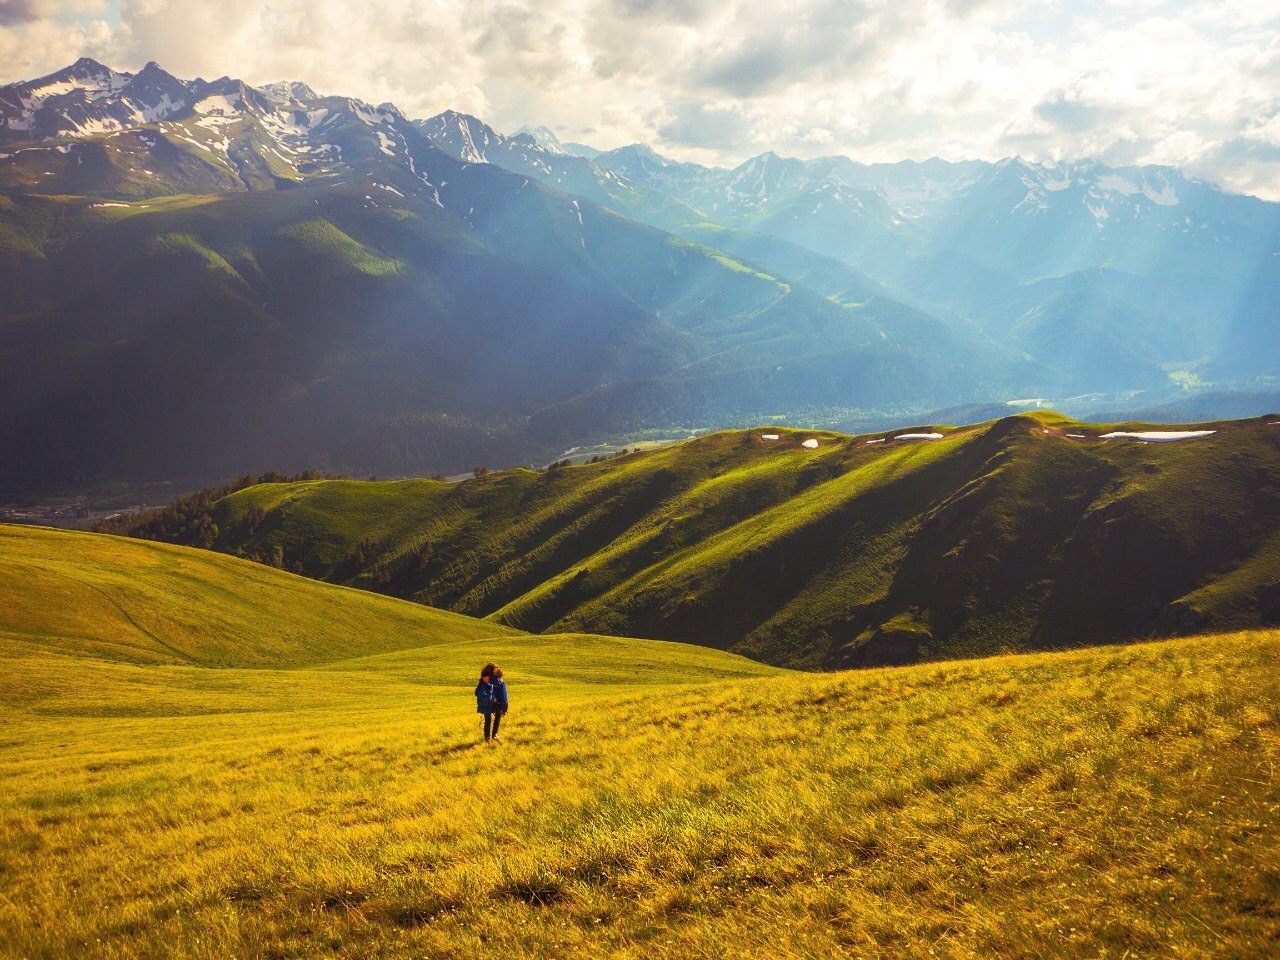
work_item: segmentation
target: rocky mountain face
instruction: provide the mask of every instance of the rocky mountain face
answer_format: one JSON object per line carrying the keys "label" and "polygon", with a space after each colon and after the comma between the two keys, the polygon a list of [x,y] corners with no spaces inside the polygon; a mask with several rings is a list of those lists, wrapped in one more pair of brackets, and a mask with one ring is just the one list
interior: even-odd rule
{"label": "rocky mountain face", "polygon": [[33,81],[0,87],[0,142],[82,137],[127,130],[194,114],[229,116],[245,111],[260,114],[270,110],[270,102],[287,102],[303,95],[315,96],[305,84],[277,84],[275,93],[256,90],[227,77],[212,81],[178,79],[152,61],[136,74],[119,72],[85,57],[69,67]]}
{"label": "rocky mountain face", "polygon": [[665,192],[650,189],[621,173],[601,167],[589,158],[566,151],[550,131],[540,127],[538,133],[525,131],[509,137],[499,133],[475,117],[450,110],[422,121],[415,121],[415,125],[434,142],[454,156],[467,163],[488,163],[531,178],[559,190],[594,201],[624,215],[662,229],[679,229],[702,220],[702,216],[687,203]]}

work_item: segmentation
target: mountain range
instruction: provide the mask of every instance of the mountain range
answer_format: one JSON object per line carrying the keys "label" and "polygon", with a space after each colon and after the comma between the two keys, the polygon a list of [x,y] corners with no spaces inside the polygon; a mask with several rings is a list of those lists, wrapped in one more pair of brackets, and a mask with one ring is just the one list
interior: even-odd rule
{"label": "mountain range", "polygon": [[229,552],[336,583],[355,586],[535,632],[585,632],[673,640],[727,649],[770,663],[809,669],[889,664],[1280,624],[1280,420],[1260,419],[1199,424],[1179,442],[1150,442],[1149,425],[1088,425],[1043,410],[960,428],[932,425],[855,436],[774,428],[722,432],[671,446],[541,471],[509,470],[451,484],[437,480],[268,482],[204,494],[111,526],[112,532]]}
{"label": "mountain range", "polygon": [[509,136],[453,110],[415,121],[393,106],[319,94],[299,81],[255,87],[232,78],[180,80],[152,62],[133,75],[84,59],[49,76],[0,88],[0,401],[13,413],[0,428],[0,490],[12,494],[161,478],[192,485],[268,468],[390,474],[453,472],[481,463],[545,462],[566,446],[615,436],[774,421],[825,425],[884,416],[912,418],[941,407],[1051,397],[1069,411],[1138,402],[1148,408],[1199,393],[1269,397],[1280,371],[1276,308],[1280,301],[1280,205],[1225,192],[1166,167],[934,161],[865,165],[840,157],[801,161],[766,153],[730,170],[672,161],[639,144],[603,152],[530,127]]}

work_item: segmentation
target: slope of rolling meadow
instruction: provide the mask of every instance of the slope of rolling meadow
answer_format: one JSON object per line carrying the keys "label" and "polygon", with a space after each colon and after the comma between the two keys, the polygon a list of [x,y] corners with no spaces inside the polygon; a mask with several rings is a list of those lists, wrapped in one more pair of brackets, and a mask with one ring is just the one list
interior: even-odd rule
{"label": "slope of rolling meadow", "polygon": [[[601,633],[682,641],[733,650],[772,664],[804,668],[889,664],[1280,624],[1280,432],[1273,417],[1195,425],[1210,435],[1173,444],[1106,438],[1107,433],[1171,427],[1083,424],[1049,412],[1035,412],[966,427],[923,427],[859,436],[775,428],[721,432],[674,446],[548,471],[510,470],[462,482],[325,480],[253,485],[210,503],[203,499],[128,521],[121,533],[192,544],[272,562],[313,577],[382,592],[532,631]],[[905,433],[940,434],[935,441],[895,440]]]}
{"label": "slope of rolling meadow", "polygon": [[[1264,631],[836,674],[790,673],[699,646],[582,635],[535,636],[202,551],[89,534],[0,526],[0,955],[31,957],[696,957],[937,956],[1076,957],[1120,956],[1270,957],[1280,943],[1279,634]],[[470,693],[477,665],[494,656],[506,666],[513,700],[501,748],[480,747]]]}

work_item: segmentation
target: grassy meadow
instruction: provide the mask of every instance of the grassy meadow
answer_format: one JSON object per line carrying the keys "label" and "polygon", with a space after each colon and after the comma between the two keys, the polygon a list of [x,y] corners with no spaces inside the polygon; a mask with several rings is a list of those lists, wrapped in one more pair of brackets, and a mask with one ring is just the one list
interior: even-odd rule
{"label": "grassy meadow", "polygon": [[[0,956],[369,957],[817,957],[821,956],[1270,957],[1280,948],[1279,634],[1259,631],[1074,651],[823,675],[789,673],[702,647],[581,635],[534,636],[192,550],[91,535],[0,526]],[[505,665],[513,700],[501,747],[483,747],[470,693],[478,665],[492,656]],[[263,604],[259,627],[227,615],[247,596]],[[286,644],[275,635],[295,617],[312,639]],[[279,662],[255,660],[258,643]]]}

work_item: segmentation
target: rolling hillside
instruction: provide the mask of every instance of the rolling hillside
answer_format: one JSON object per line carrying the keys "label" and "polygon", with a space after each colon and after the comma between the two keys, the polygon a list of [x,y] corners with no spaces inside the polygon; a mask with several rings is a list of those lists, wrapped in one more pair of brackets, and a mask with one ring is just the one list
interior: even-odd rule
{"label": "rolling hillside", "polygon": [[[357,590],[317,582],[249,562],[204,551],[104,535],[0,524],[0,655],[7,663],[42,664],[56,673],[76,670],[91,662],[115,677],[194,677],[219,671],[321,669],[356,663],[387,671],[411,668],[417,681],[431,685],[463,683],[489,658],[516,665],[526,683],[626,683],[629,677],[661,682],[770,676],[774,669],[747,659],[688,645],[584,635],[534,637],[516,629]],[[11,678],[9,692],[22,691],[21,700],[61,699],[72,692],[36,672]],[[107,692],[79,691],[106,703]],[[136,668],[155,668],[159,673],[136,673]]]}
{"label": "rolling hillside", "polygon": [[199,544],[283,565],[318,578],[367,588],[534,631],[578,631],[677,640],[737,651],[767,662],[807,668],[906,662],[1280,624],[1280,485],[1280,431],[1268,418],[1203,425],[1210,435],[1173,444],[1103,437],[1143,425],[1083,425],[1051,413],[1034,413],[963,428],[940,427],[938,440],[894,440],[929,427],[855,437],[769,428],[721,433],[666,448],[541,472],[515,470],[454,484],[436,481],[312,481],[247,487],[210,506],[161,511],[121,527],[134,535]]}
{"label": "rolling hillside", "polygon": [[[0,956],[34,956],[563,957],[682,958],[693,956],[808,958],[831,951],[909,957],[1269,956],[1280,933],[1277,792],[1280,645],[1273,631],[825,676],[792,675],[706,648],[615,638],[530,636],[201,552],[94,535],[0,527],[0,780]],[[480,747],[470,693],[477,665],[494,655],[505,665],[513,697],[501,748]],[[280,637],[293,624],[308,640]],[[258,622],[235,612],[261,608]]]}
{"label": "rolling hillside", "polygon": [[454,614],[406,604],[364,592],[321,585],[259,565],[209,553],[127,539],[0,524],[0,601],[8,611],[0,622],[0,641],[7,657],[46,654],[146,665],[247,667],[311,665],[415,647],[492,638],[500,642],[518,637],[520,632]]}

